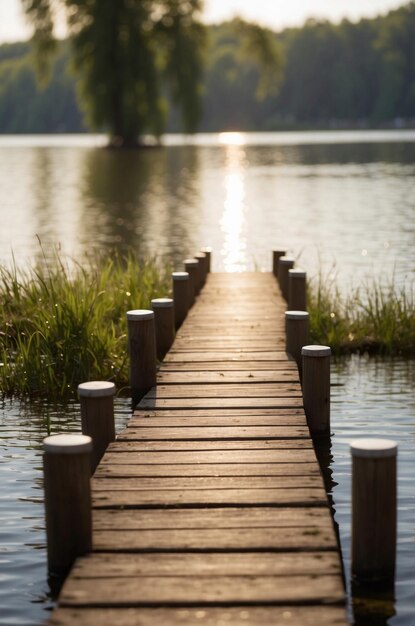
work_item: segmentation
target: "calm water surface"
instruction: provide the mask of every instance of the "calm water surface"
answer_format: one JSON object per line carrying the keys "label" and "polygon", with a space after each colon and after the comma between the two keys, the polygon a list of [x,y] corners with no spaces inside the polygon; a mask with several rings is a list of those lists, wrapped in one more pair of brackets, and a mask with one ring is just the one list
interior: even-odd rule
{"label": "calm water surface", "polygon": [[396,280],[413,279],[415,263],[415,140],[415,132],[330,133],[298,133],[197,135],[189,145],[179,137],[168,137],[166,147],[120,153],[96,147],[104,140],[100,137],[58,138],[0,138],[0,205],[3,218],[0,236],[0,260],[9,261],[11,249],[19,262],[39,254],[37,234],[47,250],[59,243],[63,250],[79,259],[85,250],[133,247],[143,253],[166,255],[177,263],[203,245],[212,245],[215,251],[214,270],[234,271],[270,267],[270,249],[281,245],[292,251],[309,272],[314,273],[321,267],[328,271],[335,265],[341,279],[352,280],[368,275],[395,275]]}
{"label": "calm water surface", "polygon": [[[372,275],[409,286],[415,275],[415,132],[301,133],[199,135],[193,138],[167,137],[165,147],[120,154],[102,149],[103,137],[0,137],[0,262],[10,263],[12,250],[19,266],[39,257],[38,235],[47,252],[57,246],[77,259],[93,249],[104,251],[133,247],[145,254],[157,254],[173,259],[179,269],[182,259],[206,244],[214,247],[214,269],[229,271],[270,268],[270,249],[281,245],[292,251],[309,273],[335,274],[346,292],[349,283],[360,283]],[[414,362],[379,361],[354,358],[333,365],[332,442],[330,468],[333,476],[329,487],[333,497],[347,572],[349,567],[350,520],[350,468],[349,441],[360,436],[394,437],[399,443],[399,534],[396,597],[367,604],[362,598],[350,602],[350,614],[359,626],[410,625],[415,623],[415,500],[413,493],[415,448]],[[0,624],[42,624],[52,603],[47,582],[41,479],[41,441],[50,431],[79,430],[79,406],[55,407],[4,402],[0,409]],[[126,421],[128,401],[117,401],[118,429]]]}

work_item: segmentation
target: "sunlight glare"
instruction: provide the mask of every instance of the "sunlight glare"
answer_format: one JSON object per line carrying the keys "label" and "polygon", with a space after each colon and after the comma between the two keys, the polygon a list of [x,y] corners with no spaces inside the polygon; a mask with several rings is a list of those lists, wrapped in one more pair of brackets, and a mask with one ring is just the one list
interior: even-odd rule
{"label": "sunlight glare", "polygon": [[236,146],[240,146],[245,145],[246,141],[245,134],[238,132],[223,132],[219,134],[219,143],[223,145]]}
{"label": "sunlight glare", "polygon": [[[245,160],[245,153],[238,143],[226,143],[226,170],[224,182],[225,194],[224,209],[220,223],[224,239],[222,254],[225,272],[246,271],[246,239],[245,228],[246,224],[245,215],[245,182],[244,178]],[[239,135],[239,133],[222,133],[228,135]]]}

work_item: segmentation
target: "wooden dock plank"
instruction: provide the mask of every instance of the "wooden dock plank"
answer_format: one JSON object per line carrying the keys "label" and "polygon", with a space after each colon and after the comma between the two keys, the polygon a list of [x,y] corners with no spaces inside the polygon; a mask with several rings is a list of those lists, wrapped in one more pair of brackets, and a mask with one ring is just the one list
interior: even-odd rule
{"label": "wooden dock plank", "polygon": [[[244,551],[251,553],[256,550],[258,554],[265,550],[273,550],[274,552],[301,551],[301,555],[310,550],[331,551],[336,550],[336,541],[329,529],[323,530],[319,527],[310,525],[307,529],[286,528],[246,529],[214,529],[140,530],[140,532],[125,530],[96,531],[94,537],[94,549],[109,552],[117,545],[117,552],[147,551],[154,555],[157,551],[187,551],[192,553],[218,551],[226,552],[229,560],[229,553]],[[273,557],[278,561],[278,556]]]}
{"label": "wooden dock plank", "polygon": [[332,527],[332,519],[328,508],[310,507],[263,507],[259,508],[235,507],[229,507],[223,508],[217,508],[155,509],[142,509],[138,510],[122,509],[103,510],[97,509],[94,513],[94,527],[98,530],[135,530],[156,529],[160,530],[173,529],[230,529],[241,528],[245,529],[260,528],[307,528],[311,525],[324,529]]}
{"label": "wooden dock plank", "polygon": [[322,478],[307,427],[297,369],[284,352],[284,304],[272,275],[252,273],[237,275],[211,275],[159,369],[157,386],[142,399],[124,430],[108,448],[92,480],[94,533],[92,554],[78,560],[62,590],[59,603],[50,620],[51,625],[160,626],[242,626],[276,625],[311,626],[345,625],[344,592],[337,542]]}
{"label": "wooden dock plank", "polygon": [[244,426],[242,425],[233,427],[223,426],[217,426],[213,427],[207,425],[194,427],[189,425],[182,425],[182,427],[153,427],[149,424],[143,427],[131,428],[119,438],[120,441],[137,439],[138,441],[153,440],[200,440],[204,439],[218,441],[218,440],[229,439],[235,440],[240,439],[284,439],[309,438],[309,433],[307,427],[293,426]]}
{"label": "wooden dock plank", "polygon": [[159,382],[164,385],[191,384],[200,383],[206,386],[206,384],[231,383],[245,384],[258,383],[260,384],[272,382],[276,384],[298,381],[298,374],[293,368],[291,371],[283,370],[263,370],[259,372],[235,371],[188,371],[179,371],[177,372],[165,371],[163,367],[159,372],[158,377]]}
{"label": "wooden dock plank", "polygon": [[167,398],[171,399],[186,398],[193,398],[197,395],[200,398],[216,397],[221,398],[232,397],[242,395],[246,398],[249,397],[264,397],[268,398],[273,397],[283,398],[292,397],[298,397],[302,398],[302,392],[299,383],[285,384],[270,384],[264,383],[260,385],[240,385],[225,383],[220,384],[212,384],[208,386],[202,384],[172,385],[160,385],[156,388],[150,391],[146,396],[147,399],[152,398]]}
{"label": "wooden dock plank", "polygon": [[[314,449],[248,449],[232,450],[222,449],[219,455],[217,450],[176,451],[162,452],[144,451],[134,452],[124,448],[122,443],[115,442],[110,447],[110,451],[105,454],[102,460],[102,464],[129,464],[133,463],[148,464],[165,464],[169,465],[173,464],[219,464],[240,464],[261,463],[267,465],[275,464],[310,463],[316,463]],[[118,450],[121,454],[113,451]]]}
{"label": "wooden dock plank", "polygon": [[267,408],[280,408],[303,407],[303,402],[301,397],[266,398],[253,398],[247,397],[215,398],[201,398],[197,397],[191,398],[174,398],[170,399],[160,398],[144,398],[140,403],[140,407],[144,409],[170,409],[177,408],[183,410],[187,410],[197,408],[215,408],[219,409],[224,408],[250,408],[254,409]]}
{"label": "wooden dock plank", "polygon": [[238,488],[251,489],[276,489],[321,488],[321,480],[319,475],[315,474],[308,477],[300,476],[292,476],[230,477],[169,477],[161,478],[157,477],[137,478],[128,477],[116,479],[112,478],[94,477],[93,482],[94,491],[129,490],[144,490],[171,489],[184,491],[189,489],[193,490],[232,489]]}
{"label": "wooden dock plank", "polygon": [[86,626],[145,626],[224,626],[241,626],[245,625],[254,626],[286,626],[290,624],[305,626],[345,626],[346,622],[344,608],[336,606],[302,606],[282,605],[278,607],[237,606],[233,607],[208,607],[204,606],[181,608],[130,608],[106,609],[85,607],[81,609],[72,607],[60,608],[54,612],[49,622],[51,626],[72,626],[77,623]]}
{"label": "wooden dock plank", "polygon": [[73,578],[94,578],[172,575],[180,576],[207,575],[238,576],[265,575],[281,576],[306,575],[321,575],[333,573],[339,574],[339,563],[335,553],[329,552],[312,552],[290,553],[261,552],[257,553],[234,553],[231,560],[227,554],[221,553],[204,553],[202,558],[195,558],[194,553],[105,553],[95,553],[84,557],[78,560],[72,572]]}
{"label": "wooden dock plank", "polygon": [[95,474],[100,476],[125,477],[149,477],[153,476],[164,477],[186,477],[199,476],[203,477],[218,476],[308,476],[320,473],[315,461],[292,464],[240,463],[227,464],[217,463],[205,464],[201,463],[193,464],[161,464],[137,463],[132,450],[128,448],[126,460],[123,454],[111,457],[111,459],[102,463]]}
{"label": "wooden dock plank", "polygon": [[127,426],[126,432],[121,433],[116,440],[120,441],[129,436],[130,431],[134,429],[178,427],[182,427],[186,428],[191,427],[260,427],[262,428],[272,426],[283,428],[285,427],[296,426],[306,427],[304,416],[287,411],[278,413],[274,416],[250,415],[243,416],[229,415],[218,416],[210,414],[206,416],[196,416],[191,412],[180,412],[180,416],[170,414],[165,418],[165,411],[160,411],[154,415],[143,417],[145,416],[135,414],[130,420]]}
{"label": "wooden dock plank", "polygon": [[[69,578],[61,593],[60,600],[61,606],[95,606],[99,607],[160,606],[166,605],[173,606],[190,606],[201,603],[209,605],[282,604],[293,602],[303,604],[308,602],[317,603],[344,603],[344,591],[339,579],[331,575],[268,576],[222,576],[217,574],[213,576],[157,576],[157,585],[152,576],[143,576],[138,580],[128,576],[109,579],[81,579]],[[108,588],[112,588],[112,593],[108,596]]]}

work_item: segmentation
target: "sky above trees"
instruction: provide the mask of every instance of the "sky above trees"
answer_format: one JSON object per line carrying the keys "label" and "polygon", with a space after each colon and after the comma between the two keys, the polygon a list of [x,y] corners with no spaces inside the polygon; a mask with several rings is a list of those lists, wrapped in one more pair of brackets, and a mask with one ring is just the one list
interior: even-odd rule
{"label": "sky above trees", "polygon": [[[275,30],[294,25],[301,25],[307,18],[312,17],[337,21],[345,17],[352,20],[357,20],[362,17],[372,17],[398,7],[405,4],[405,0],[292,0],[288,2],[284,0],[243,0],[205,0],[204,20],[208,22],[218,22],[231,19],[237,15],[249,21],[256,21]],[[21,40],[29,37],[31,32],[22,15],[20,0],[0,0],[0,42]],[[57,29],[57,36],[65,36],[63,22]]]}

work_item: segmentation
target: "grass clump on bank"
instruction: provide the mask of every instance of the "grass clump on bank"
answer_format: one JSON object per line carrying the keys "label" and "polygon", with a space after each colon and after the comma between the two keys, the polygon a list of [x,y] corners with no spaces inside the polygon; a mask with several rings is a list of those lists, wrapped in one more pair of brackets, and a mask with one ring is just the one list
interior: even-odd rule
{"label": "grass clump on bank", "polygon": [[396,287],[392,280],[386,286],[375,280],[351,291],[347,296],[343,296],[334,281],[325,280],[320,274],[315,282],[308,286],[308,308],[310,316],[310,334],[312,342],[331,346],[334,354],[345,354],[354,352],[395,356],[393,355],[411,356],[415,355],[415,302],[413,285],[410,289],[403,287]]}
{"label": "grass clump on bank", "polygon": [[79,383],[91,380],[112,380],[119,388],[128,384],[127,334],[126,310],[150,307],[151,298],[168,295],[171,282],[170,268],[162,266],[154,260],[142,261],[131,254],[126,257],[100,258],[89,260],[83,265],[66,262],[59,256],[34,268],[20,271],[15,266],[10,269],[0,266],[1,327],[0,334],[0,383],[3,395],[41,395],[57,398],[73,395]]}

